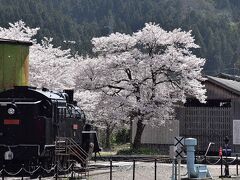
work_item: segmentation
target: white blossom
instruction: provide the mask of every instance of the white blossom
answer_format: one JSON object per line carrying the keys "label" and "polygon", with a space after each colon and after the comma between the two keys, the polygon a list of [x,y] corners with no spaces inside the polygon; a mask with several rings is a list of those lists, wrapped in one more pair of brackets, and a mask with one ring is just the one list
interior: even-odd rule
{"label": "white blossom", "polygon": [[34,44],[30,47],[30,56],[29,54],[30,60],[30,85],[40,87],[46,87],[51,89],[55,89],[74,88],[74,82],[73,78],[74,74],[73,69],[75,62],[75,58],[71,57],[70,49],[62,50],[61,47],[54,47],[52,43],[53,38],[44,38],[39,44],[34,38],[40,28],[31,28],[27,26],[21,19],[20,21],[13,23],[9,23],[9,28],[4,28],[0,27],[0,38],[7,39],[23,41],[29,41]]}
{"label": "white blossom", "polygon": [[134,115],[134,120],[141,121],[142,124],[161,125],[174,117],[174,106],[180,102],[185,102],[187,96],[193,96],[205,103],[206,96],[205,95],[206,91],[201,83],[204,79],[201,74],[205,59],[196,57],[192,52],[192,49],[200,47],[194,43],[194,39],[191,34],[191,31],[185,32],[180,29],[176,29],[168,32],[164,30],[157,24],[151,23],[147,23],[144,28],[131,35],[116,33],[110,35],[106,37],[93,38],[92,42],[94,46],[94,51],[99,56],[96,58],[88,58],[84,60],[79,69],[77,79],[79,88],[93,91],[102,92],[115,100],[120,101],[122,106],[124,106],[124,110],[128,112],[129,117]]}

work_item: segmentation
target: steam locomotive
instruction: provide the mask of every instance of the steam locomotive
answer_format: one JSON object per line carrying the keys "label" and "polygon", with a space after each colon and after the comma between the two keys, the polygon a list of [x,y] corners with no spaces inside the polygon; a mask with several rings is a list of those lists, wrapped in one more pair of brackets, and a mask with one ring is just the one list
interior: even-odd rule
{"label": "steam locomotive", "polygon": [[[73,100],[73,91],[67,90],[60,92],[51,91],[45,88],[41,89],[27,86],[16,86],[0,93],[0,166],[4,165],[15,169],[23,164],[36,164],[40,162],[43,163],[50,164],[56,161],[56,153],[60,150],[55,147],[62,143],[66,143],[67,139],[75,144],[70,149],[72,153],[68,156],[74,159],[73,155],[80,156],[83,160],[87,158],[86,154],[89,150],[89,145],[91,142],[94,146],[93,152],[97,152],[100,151],[95,132],[91,131],[91,126],[86,126],[86,119],[84,113]],[[59,137],[64,137],[64,139],[59,139]]]}

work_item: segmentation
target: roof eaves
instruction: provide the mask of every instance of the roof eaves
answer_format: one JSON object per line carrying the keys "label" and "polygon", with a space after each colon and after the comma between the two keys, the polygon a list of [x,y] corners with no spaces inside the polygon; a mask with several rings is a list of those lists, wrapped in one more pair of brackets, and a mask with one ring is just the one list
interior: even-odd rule
{"label": "roof eaves", "polygon": [[218,85],[219,86],[233,93],[238,95],[239,97],[240,95],[240,91],[237,90],[228,86],[223,83],[219,83],[221,82],[214,80],[216,79],[211,78],[211,76],[207,76],[207,80],[213,83]]}
{"label": "roof eaves", "polygon": [[25,45],[29,46],[33,45],[33,43],[29,41],[24,41],[16,40],[6,39],[0,38],[0,44],[12,44],[21,45]]}
{"label": "roof eaves", "polygon": [[219,83],[221,82],[214,80],[216,79],[211,78],[211,76],[207,76],[207,80],[213,83],[218,85],[219,86],[220,86],[225,89],[231,92],[232,93],[236,94],[236,95],[240,96],[240,91],[239,91],[235,89],[230,87],[223,83]]}

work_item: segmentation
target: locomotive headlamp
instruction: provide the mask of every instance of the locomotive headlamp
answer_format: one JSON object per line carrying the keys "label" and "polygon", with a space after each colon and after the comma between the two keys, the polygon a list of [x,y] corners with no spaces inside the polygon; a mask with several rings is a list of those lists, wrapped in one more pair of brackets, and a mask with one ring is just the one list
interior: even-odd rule
{"label": "locomotive headlamp", "polygon": [[15,109],[13,108],[9,108],[8,110],[8,114],[11,115],[15,114]]}

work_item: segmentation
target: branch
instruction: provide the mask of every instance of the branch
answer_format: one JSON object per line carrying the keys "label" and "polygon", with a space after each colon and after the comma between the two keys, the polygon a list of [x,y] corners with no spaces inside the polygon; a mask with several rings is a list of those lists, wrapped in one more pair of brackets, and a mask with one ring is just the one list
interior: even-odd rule
{"label": "branch", "polygon": [[124,82],[128,82],[130,81],[126,79],[122,79],[120,80],[112,80],[113,82],[119,84],[117,83]]}
{"label": "branch", "polygon": [[125,90],[125,88],[117,86],[111,85],[106,85],[106,87],[115,89],[124,90]]}
{"label": "branch", "polygon": [[124,70],[126,71],[124,72],[126,72],[129,79],[130,80],[132,80],[131,70],[128,68]]}

